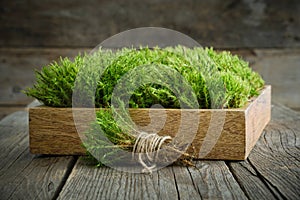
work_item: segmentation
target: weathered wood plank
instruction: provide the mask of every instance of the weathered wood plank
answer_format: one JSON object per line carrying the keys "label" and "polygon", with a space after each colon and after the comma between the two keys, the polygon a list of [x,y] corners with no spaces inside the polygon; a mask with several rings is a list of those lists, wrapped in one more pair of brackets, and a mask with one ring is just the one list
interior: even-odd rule
{"label": "weathered wood plank", "polygon": [[[299,195],[299,134],[300,130],[299,125],[300,118],[299,113],[275,104],[273,108],[273,118],[264,135],[259,141],[249,157],[249,162],[230,163],[231,172],[222,161],[202,161],[197,163],[197,169],[174,166],[165,168],[151,175],[129,174],[106,168],[96,169],[92,166],[88,166],[82,160],[78,161],[59,197],[61,200],[68,197],[79,198],[89,197],[122,199],[126,198],[135,199],[175,199],[187,197],[192,198],[211,198],[238,199],[245,198],[241,188],[250,199],[286,199],[297,199]],[[26,134],[27,127],[25,122],[28,120],[26,112],[18,112],[3,119],[0,123],[1,130],[0,139],[1,154],[0,171],[0,177],[1,199],[13,198],[40,198],[47,199],[51,198],[57,185],[57,177],[63,177],[65,170],[62,166],[61,162],[70,163],[70,157],[34,157],[28,153],[28,141]],[[194,195],[189,197],[189,193]],[[234,178],[231,173],[234,173]]]}
{"label": "weathered wood plank", "polygon": [[[300,195],[300,170],[299,172],[300,165],[300,161],[299,157],[300,153],[299,146],[300,148],[300,115],[294,115],[293,119],[288,120],[287,117],[284,119],[275,118],[273,122],[268,125],[265,130],[265,133],[262,138],[258,143],[251,156],[249,156],[249,161],[260,174],[268,184],[269,187],[273,190],[280,193],[284,198],[291,199],[297,199]],[[278,109],[274,109],[274,117],[286,108],[280,107]],[[289,109],[290,114],[284,116],[293,116],[293,111]]]}
{"label": "weathered wood plank", "polygon": [[191,36],[203,45],[214,46],[219,48],[262,47],[300,47],[300,8],[297,0],[276,0],[270,1],[266,0],[256,1],[248,0],[240,1],[230,0],[222,1],[218,0],[204,1],[189,0],[185,1],[146,1],[134,0],[130,2],[121,0],[113,1],[107,0],[87,2],[67,0],[63,1],[55,0],[44,2],[37,0],[29,1],[1,1],[0,34],[0,46],[41,46],[80,47],[84,46],[93,47],[108,37],[122,31],[137,27],[154,26],[174,29]]}
{"label": "weathered wood plank", "polygon": [[272,108],[272,120],[266,128],[264,133],[256,145],[249,157],[247,162],[233,163],[229,164],[239,183],[249,197],[256,199],[270,199],[274,198],[281,199],[297,199],[300,195],[300,170],[300,160],[299,158],[300,152],[299,148],[300,144],[300,114],[277,104]]}
{"label": "weathered wood plank", "polygon": [[83,52],[87,49],[70,49],[66,48],[62,49],[40,48],[28,48],[24,49],[20,48],[0,48],[0,105],[10,105],[25,106],[33,100],[22,93],[22,90],[32,86],[35,81],[35,77],[34,70],[39,69],[44,66],[49,64],[52,60],[59,60],[59,57],[73,57],[81,52]]}
{"label": "weathered wood plank", "polygon": [[300,87],[299,89],[300,81],[300,66],[299,68],[300,60],[300,49],[254,49],[253,52],[255,55],[250,54],[245,56],[245,59],[251,61],[251,67],[260,74],[267,83],[272,85],[272,99],[274,102],[278,102],[289,107],[296,108],[300,108]]}
{"label": "weathered wood plank", "polygon": [[12,113],[17,111],[21,111],[25,109],[23,105],[23,107],[19,106],[13,106],[5,107],[0,105],[0,120],[4,118],[4,117],[10,115],[8,114],[12,114]]}
{"label": "weathered wood plank", "polygon": [[79,160],[75,166],[60,194],[58,199],[145,199],[247,199],[238,185],[224,162],[220,161],[200,162],[196,165],[198,169],[176,166],[169,166],[151,174],[132,174],[105,167],[97,169],[91,166],[87,166],[83,161]]}
{"label": "weathered wood plank", "polygon": [[245,161],[241,162],[230,162],[229,165],[230,168],[240,186],[244,189],[243,190],[249,199],[264,199],[266,200],[277,199],[275,195],[270,191],[268,187],[259,176],[248,161]]}
{"label": "weathered wood plank", "polygon": [[51,199],[55,197],[61,188],[68,174],[70,169],[75,161],[74,157],[51,157],[35,156],[29,153],[28,142],[28,113],[23,111],[19,111],[4,118],[0,123],[0,128],[1,132],[0,137],[0,195],[0,199]]}
{"label": "weathered wood plank", "polygon": [[[192,180],[192,184],[200,194],[201,199],[247,199],[245,195],[227,167],[223,161],[198,161],[196,164],[196,168],[192,167],[187,168],[188,172],[190,175]],[[177,183],[179,178],[183,173],[177,173],[177,171],[174,171]],[[191,185],[183,184],[185,188],[186,187],[191,187]],[[194,199],[192,195],[190,198],[182,198],[185,199]]]}
{"label": "weathered wood plank", "polygon": [[[152,179],[153,176],[157,176],[156,172],[152,176],[143,174],[129,174],[124,172],[120,172],[116,170],[110,168],[104,167],[98,169],[93,166],[88,166],[83,160],[78,160],[74,168],[60,194],[58,199],[158,199],[158,194],[156,189],[159,179],[158,178]],[[176,193],[170,194],[173,200],[177,193]]]}

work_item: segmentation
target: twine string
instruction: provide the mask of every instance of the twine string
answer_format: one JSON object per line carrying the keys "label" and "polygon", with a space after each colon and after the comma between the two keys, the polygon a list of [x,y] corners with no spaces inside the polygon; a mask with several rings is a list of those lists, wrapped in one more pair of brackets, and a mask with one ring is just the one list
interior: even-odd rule
{"label": "twine string", "polygon": [[[135,157],[135,153],[138,153],[138,162],[145,168],[141,171],[144,172],[150,172],[150,174],[155,167],[156,167],[156,163],[159,152],[163,144],[164,144],[172,139],[170,136],[160,136],[155,133],[153,133],[149,134],[145,132],[141,132],[137,137],[137,138],[133,147],[132,155],[133,159]],[[144,154],[146,158],[143,157]]]}

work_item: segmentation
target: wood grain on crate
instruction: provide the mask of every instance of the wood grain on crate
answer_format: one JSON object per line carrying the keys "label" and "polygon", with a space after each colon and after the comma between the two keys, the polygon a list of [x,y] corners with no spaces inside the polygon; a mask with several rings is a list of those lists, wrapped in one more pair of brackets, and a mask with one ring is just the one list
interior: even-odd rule
{"label": "wood grain on crate", "polygon": [[[196,126],[192,122],[180,123],[181,115],[192,115],[196,114],[200,116],[199,126],[194,139],[188,150],[188,152],[199,158],[210,159],[243,160],[246,158],[258,139],[263,129],[270,119],[271,95],[271,86],[266,86],[259,96],[243,108],[237,109],[204,109],[196,110],[182,109],[129,109],[132,120],[144,131],[153,132],[157,129],[160,135],[170,135],[174,137],[178,132],[180,125],[186,138],[191,136],[190,126]],[[79,135],[76,130],[74,123],[72,108],[57,108],[41,106],[29,108],[29,120],[30,148],[32,153],[37,154],[77,155],[83,155],[87,152],[83,147]],[[77,128],[81,129],[80,133],[87,129],[90,121],[93,118],[94,110],[85,108],[76,108],[74,112],[80,112],[81,122],[76,121]],[[149,115],[150,113],[157,122],[164,121],[164,116],[166,116],[166,122],[162,125],[155,122],[156,126],[149,127],[150,119]],[[208,153],[201,154],[200,149],[204,146],[211,146],[214,148],[208,149]],[[218,131],[221,131],[218,140],[214,144]],[[224,124],[220,130],[219,123],[224,120]],[[210,132],[211,135],[206,134]]]}

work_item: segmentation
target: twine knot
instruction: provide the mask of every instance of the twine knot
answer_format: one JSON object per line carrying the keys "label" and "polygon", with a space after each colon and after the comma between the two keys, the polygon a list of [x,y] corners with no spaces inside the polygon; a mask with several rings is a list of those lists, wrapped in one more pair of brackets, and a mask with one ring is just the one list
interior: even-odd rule
{"label": "twine knot", "polygon": [[[159,151],[161,149],[162,145],[171,140],[172,138],[169,136],[160,136],[155,133],[149,134],[145,132],[141,132],[138,136],[133,147],[132,155],[133,159],[135,157],[135,153],[138,153],[138,161],[144,168],[141,172],[148,173],[152,173],[153,169],[156,167],[156,163]],[[145,155],[144,158],[141,156]]]}

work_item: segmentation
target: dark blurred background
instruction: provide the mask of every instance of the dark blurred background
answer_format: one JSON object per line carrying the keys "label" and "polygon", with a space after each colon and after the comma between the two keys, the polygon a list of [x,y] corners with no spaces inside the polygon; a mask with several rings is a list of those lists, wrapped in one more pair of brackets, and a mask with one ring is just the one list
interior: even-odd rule
{"label": "dark blurred background", "polygon": [[193,38],[203,46],[212,46],[219,50],[227,49],[241,56],[250,62],[252,68],[261,74],[268,84],[273,84],[273,100],[300,111],[300,0],[212,0],[208,1],[200,0],[134,0],[130,1],[120,0],[87,0],[83,1],[61,0],[1,0],[0,5],[0,97],[0,118],[16,110],[22,109],[34,99],[25,96],[21,91],[34,83],[34,69],[39,69],[53,60],[57,60],[61,56],[73,57],[81,52],[89,51],[105,39],[119,32],[134,28],[152,26],[170,28],[181,32]]}

